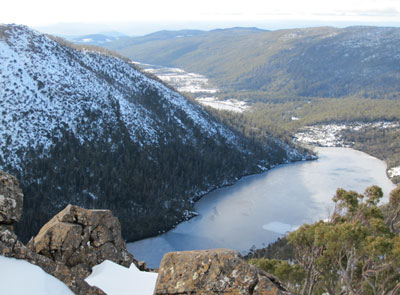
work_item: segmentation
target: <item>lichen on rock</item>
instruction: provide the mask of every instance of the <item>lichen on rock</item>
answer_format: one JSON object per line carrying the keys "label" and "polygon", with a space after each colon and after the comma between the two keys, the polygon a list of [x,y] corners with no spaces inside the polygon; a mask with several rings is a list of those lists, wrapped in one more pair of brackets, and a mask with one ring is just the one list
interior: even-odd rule
{"label": "lichen on rock", "polygon": [[247,263],[238,252],[227,249],[217,249],[213,250],[189,251],[167,253],[163,258],[159,270],[159,274],[154,293],[156,295],[198,294],[228,294],[232,295],[237,294],[245,295],[250,294],[286,294],[284,289],[280,284],[277,279],[270,275]]}

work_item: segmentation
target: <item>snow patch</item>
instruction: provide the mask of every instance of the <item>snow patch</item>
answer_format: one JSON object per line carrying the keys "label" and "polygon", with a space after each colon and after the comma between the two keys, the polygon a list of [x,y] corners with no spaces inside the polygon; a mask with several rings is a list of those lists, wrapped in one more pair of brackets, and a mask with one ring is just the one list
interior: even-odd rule
{"label": "snow patch", "polygon": [[41,268],[26,261],[0,256],[0,278],[1,294],[16,295],[23,295],[27,294],[38,295],[74,295],[65,284],[54,277],[44,272]]}
{"label": "snow patch", "polygon": [[107,260],[93,267],[93,272],[85,281],[89,284],[100,288],[109,295],[129,295],[134,294],[149,295],[153,295],[154,290],[158,274],[157,273],[145,272],[140,271],[134,264],[131,264],[130,268],[126,268],[113,262]]}
{"label": "snow patch", "polygon": [[400,166],[396,166],[398,167],[394,167],[388,170],[388,172],[387,172],[389,177],[392,178],[396,176],[400,176]]}

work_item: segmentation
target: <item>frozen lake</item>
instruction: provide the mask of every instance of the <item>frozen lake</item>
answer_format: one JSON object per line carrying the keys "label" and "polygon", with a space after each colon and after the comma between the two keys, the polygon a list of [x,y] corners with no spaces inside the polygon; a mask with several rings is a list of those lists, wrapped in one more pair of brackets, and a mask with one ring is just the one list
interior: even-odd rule
{"label": "frozen lake", "polygon": [[361,152],[348,148],[316,148],[320,158],[316,161],[302,162],[280,166],[262,174],[245,177],[232,186],[219,189],[208,194],[195,204],[195,209],[200,215],[180,224],[174,229],[162,235],[128,244],[128,249],[137,259],[146,261],[149,267],[158,267],[162,257],[166,252],[186,250],[218,248],[230,248],[245,253],[253,246],[260,248],[274,241],[279,237],[305,223],[311,223],[320,219],[326,219],[332,211],[333,205],[332,198],[337,188],[341,187],[348,190],[364,191],[366,187],[376,184],[383,188],[386,199],[388,194],[395,186],[386,176],[386,164],[378,159]]}

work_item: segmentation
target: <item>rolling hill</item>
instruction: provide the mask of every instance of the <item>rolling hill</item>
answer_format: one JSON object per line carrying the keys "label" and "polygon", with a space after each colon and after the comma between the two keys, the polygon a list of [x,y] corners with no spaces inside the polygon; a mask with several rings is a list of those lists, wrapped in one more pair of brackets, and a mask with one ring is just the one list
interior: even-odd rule
{"label": "rolling hill", "polygon": [[237,28],[199,32],[195,35],[183,35],[179,39],[174,36],[180,32],[169,32],[170,37],[153,39],[148,36],[127,39],[108,43],[106,47],[139,62],[179,68],[207,76],[223,91],[239,96],[238,91],[245,92],[241,99],[265,100],[269,98],[318,97],[344,97],[357,96],[373,98],[398,98],[400,91],[400,46],[400,29],[387,27],[350,27],[342,29],[330,27],[269,31],[265,31],[252,28]]}

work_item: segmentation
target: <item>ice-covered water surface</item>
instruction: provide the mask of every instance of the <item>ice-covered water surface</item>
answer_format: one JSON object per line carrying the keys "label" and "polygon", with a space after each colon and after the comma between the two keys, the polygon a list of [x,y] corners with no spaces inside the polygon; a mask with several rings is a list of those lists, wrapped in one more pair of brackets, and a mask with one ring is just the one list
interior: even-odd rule
{"label": "ice-covered water surface", "polygon": [[362,192],[369,186],[375,184],[382,187],[386,195],[395,187],[385,174],[386,164],[379,160],[364,153],[347,148],[330,148],[317,148],[320,157],[317,161],[303,162],[281,166],[259,175],[245,177],[232,186],[219,189],[210,193],[197,202],[195,208],[199,216],[180,224],[174,229],[159,236],[128,244],[128,249],[140,260],[145,260],[151,268],[158,266],[163,254],[170,251],[217,248],[231,248],[245,253],[254,245],[259,248],[274,241],[280,236],[304,223],[310,223],[320,219],[326,219],[334,206],[331,200],[337,188],[351,189]]}

